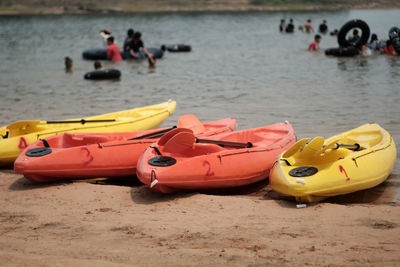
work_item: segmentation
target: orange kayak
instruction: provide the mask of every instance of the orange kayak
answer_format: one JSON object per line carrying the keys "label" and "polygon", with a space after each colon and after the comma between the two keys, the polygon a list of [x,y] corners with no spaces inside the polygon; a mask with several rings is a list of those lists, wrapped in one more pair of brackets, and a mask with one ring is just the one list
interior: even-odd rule
{"label": "orange kayak", "polygon": [[[139,158],[143,152],[148,146],[156,141],[163,135],[177,127],[151,130],[136,132],[114,133],[66,133],[57,135],[40,140],[32,144],[22,152],[15,162],[14,167],[15,172],[22,174],[28,179],[43,182],[53,181],[63,179],[85,179],[101,177],[117,177],[134,176],[136,172],[136,165]],[[236,120],[229,118],[205,123],[201,123],[194,115],[186,115],[179,118],[178,123],[178,127],[188,127],[200,136],[210,136],[221,133],[233,131],[236,126]]]}
{"label": "orange kayak", "polygon": [[269,126],[234,132],[220,134],[212,137],[212,140],[195,137],[194,133],[189,129],[178,128],[171,131],[158,140],[159,141],[147,148],[140,158],[137,167],[137,177],[152,190],[164,193],[170,193],[185,190],[201,190],[227,188],[248,185],[267,178],[270,170],[279,154],[288,149],[297,140],[291,124],[287,123],[279,123]]}

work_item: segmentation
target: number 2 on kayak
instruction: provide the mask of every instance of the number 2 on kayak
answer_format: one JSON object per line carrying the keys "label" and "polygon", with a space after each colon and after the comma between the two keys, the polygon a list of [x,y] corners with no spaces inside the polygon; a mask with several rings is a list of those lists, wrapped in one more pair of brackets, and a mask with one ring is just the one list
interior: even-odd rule
{"label": "number 2 on kayak", "polygon": [[205,167],[207,166],[208,167],[207,169],[206,176],[214,176],[214,172],[211,171],[211,164],[206,160],[204,160],[202,165]]}

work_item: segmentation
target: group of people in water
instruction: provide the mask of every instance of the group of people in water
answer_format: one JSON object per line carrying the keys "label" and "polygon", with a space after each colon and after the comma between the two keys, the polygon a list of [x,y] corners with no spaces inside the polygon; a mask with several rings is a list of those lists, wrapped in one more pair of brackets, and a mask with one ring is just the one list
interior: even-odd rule
{"label": "group of people in water", "polygon": [[[294,33],[295,31],[295,26],[292,18],[290,18],[289,22],[286,26],[286,20],[282,18],[279,27],[279,31],[282,33]],[[308,19],[304,25],[299,25],[297,30],[303,32],[308,33],[314,33],[314,29],[312,25],[311,19]],[[327,21],[323,20],[321,24],[319,26],[319,32],[325,35],[328,31]],[[337,29],[330,34],[333,35],[338,33]]]}
{"label": "group of people in water", "polygon": [[[135,58],[139,57],[140,50],[142,51],[148,56],[149,62],[150,67],[154,67],[156,63],[155,59],[151,53],[147,51],[141,38],[141,32],[136,32],[131,28],[127,30],[127,35],[124,41],[123,46],[123,52],[129,52],[130,55]],[[119,49],[115,43],[114,38],[109,28],[100,30],[100,35],[104,40],[106,44],[107,48],[107,56],[109,60],[114,61],[121,61],[122,59]]]}
{"label": "group of people in water", "polygon": [[[125,52],[129,52],[130,55],[135,58],[140,57],[139,53],[142,51],[147,55],[150,68],[155,68],[156,60],[153,56],[144,46],[141,36],[142,36],[140,32],[135,32],[132,28],[127,31],[127,35],[124,41],[122,49]],[[103,40],[105,46],[107,50],[107,58],[112,61],[123,61],[120,51],[110,30],[108,29],[102,29],[99,33]],[[71,72],[73,65],[73,60],[69,57],[64,57],[65,69],[66,72]],[[94,65],[95,70],[102,70],[102,66],[100,62],[96,61]]]}
{"label": "group of people in water", "polygon": [[[371,37],[370,41],[363,45],[360,49],[360,54],[365,55],[370,55],[374,52],[378,52],[391,55],[396,55],[396,52],[390,39],[388,40],[379,40],[377,34],[373,33]],[[320,43],[322,38],[321,34],[326,34],[329,32],[328,29],[327,21],[323,20],[317,29],[319,33],[314,36],[314,40],[310,43],[308,47],[308,51],[316,51],[320,49]],[[281,19],[279,26],[279,31],[282,33],[295,33],[295,26],[291,17],[287,25],[285,19]],[[314,33],[314,29],[312,24],[311,19],[308,19],[304,25],[298,25],[298,31],[308,33]],[[351,43],[357,43],[361,37],[358,30],[354,29],[351,37],[347,40]],[[340,32],[336,29],[330,32],[330,36],[337,36]]]}

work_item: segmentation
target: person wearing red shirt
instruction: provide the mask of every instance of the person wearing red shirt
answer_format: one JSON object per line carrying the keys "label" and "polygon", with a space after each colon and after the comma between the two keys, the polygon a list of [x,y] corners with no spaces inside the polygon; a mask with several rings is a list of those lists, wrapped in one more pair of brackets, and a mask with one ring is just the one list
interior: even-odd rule
{"label": "person wearing red shirt", "polygon": [[390,55],[395,55],[396,53],[393,45],[391,41],[392,40],[387,40],[386,42],[386,46],[383,48],[381,50],[382,53]]}
{"label": "person wearing red shirt", "polygon": [[309,45],[308,50],[311,51],[315,51],[320,49],[319,42],[320,44],[321,36],[317,34],[316,36],[315,34],[314,41]]}
{"label": "person wearing red shirt", "polygon": [[119,49],[114,42],[114,38],[112,36],[107,39],[108,48],[107,49],[107,58],[111,60],[112,61],[122,61],[122,57],[121,57]]}

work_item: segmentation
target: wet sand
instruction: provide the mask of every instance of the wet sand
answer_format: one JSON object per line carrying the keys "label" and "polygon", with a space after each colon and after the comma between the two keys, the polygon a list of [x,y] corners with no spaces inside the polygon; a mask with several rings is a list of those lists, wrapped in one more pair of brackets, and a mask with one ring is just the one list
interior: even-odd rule
{"label": "wet sand", "polygon": [[[398,266],[400,258],[400,207],[398,203],[376,204],[379,194],[373,199],[362,199],[356,204],[345,204],[333,201],[310,205],[306,208],[296,209],[295,203],[274,193],[265,182],[245,188],[219,192],[164,195],[151,192],[144,186],[135,184],[135,180],[125,184],[129,186],[91,184],[83,182],[73,182],[50,184],[33,183],[8,169],[0,172],[0,263],[9,266],[52,266],[56,265],[93,266],[148,266],[152,265],[177,266],[211,265],[216,266],[305,266]],[[379,190],[383,192],[389,187],[382,184]]]}

